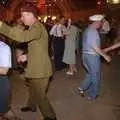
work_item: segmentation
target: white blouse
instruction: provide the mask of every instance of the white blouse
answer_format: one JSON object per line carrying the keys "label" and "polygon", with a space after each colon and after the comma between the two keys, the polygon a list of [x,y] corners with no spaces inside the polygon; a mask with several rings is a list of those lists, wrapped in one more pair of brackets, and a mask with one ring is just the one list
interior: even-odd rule
{"label": "white blouse", "polygon": [[11,68],[12,64],[11,59],[11,51],[10,47],[6,44],[4,42],[0,41],[0,67],[6,67]]}
{"label": "white blouse", "polygon": [[67,31],[65,26],[60,24],[55,24],[52,28],[50,32],[50,35],[52,35],[56,37],[64,37],[62,36],[66,35],[66,31]]}

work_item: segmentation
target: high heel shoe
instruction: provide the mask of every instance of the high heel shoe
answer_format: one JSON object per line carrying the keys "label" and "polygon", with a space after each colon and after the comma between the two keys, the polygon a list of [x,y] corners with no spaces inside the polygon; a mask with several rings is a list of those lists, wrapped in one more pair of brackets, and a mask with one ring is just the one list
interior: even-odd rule
{"label": "high heel shoe", "polygon": [[74,74],[75,73],[69,71],[65,73],[68,75],[69,75],[73,76]]}

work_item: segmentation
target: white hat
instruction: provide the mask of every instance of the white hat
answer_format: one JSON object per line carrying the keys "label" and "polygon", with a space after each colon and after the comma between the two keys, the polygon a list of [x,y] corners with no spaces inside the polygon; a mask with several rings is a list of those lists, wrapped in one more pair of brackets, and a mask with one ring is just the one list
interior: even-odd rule
{"label": "white hat", "polygon": [[89,20],[94,21],[101,21],[104,17],[104,16],[100,14],[96,14],[96,15],[91,16],[90,15]]}

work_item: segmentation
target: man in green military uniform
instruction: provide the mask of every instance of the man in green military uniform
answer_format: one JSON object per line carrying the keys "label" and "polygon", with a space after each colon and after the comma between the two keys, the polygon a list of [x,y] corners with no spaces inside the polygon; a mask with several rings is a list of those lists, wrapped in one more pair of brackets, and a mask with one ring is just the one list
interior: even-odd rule
{"label": "man in green military uniform", "polygon": [[29,26],[29,28],[28,30],[24,30],[20,29],[17,27],[11,27],[0,21],[0,32],[13,40],[23,43],[26,42],[28,42],[28,63],[25,76],[30,80],[29,97],[27,106],[21,109],[22,112],[32,111],[32,112],[36,111],[36,105],[38,105],[44,117],[44,120],[56,120],[56,116],[47,98],[46,94],[46,90],[48,86],[49,78],[52,74],[51,62],[49,58],[48,51],[48,35],[45,28],[44,27],[37,19],[37,11],[35,7],[31,5],[26,5],[21,8],[21,19],[24,24]]}

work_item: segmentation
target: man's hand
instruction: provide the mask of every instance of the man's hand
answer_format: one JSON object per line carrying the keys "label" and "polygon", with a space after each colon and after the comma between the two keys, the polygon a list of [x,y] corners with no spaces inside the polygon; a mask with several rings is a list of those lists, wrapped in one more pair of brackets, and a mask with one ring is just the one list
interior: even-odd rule
{"label": "man's hand", "polygon": [[105,60],[109,63],[111,61],[111,57],[105,54],[104,57]]}
{"label": "man's hand", "polygon": [[25,54],[20,55],[17,59],[18,64],[19,63],[23,63],[27,61],[27,55]]}
{"label": "man's hand", "polygon": [[26,62],[27,60],[27,55],[25,54],[21,55],[20,58],[21,62]]}
{"label": "man's hand", "polygon": [[96,52],[97,53],[103,57],[104,57],[105,60],[109,63],[111,61],[111,57],[106,54],[104,54],[106,53],[102,51],[99,47],[95,46],[93,48]]}

